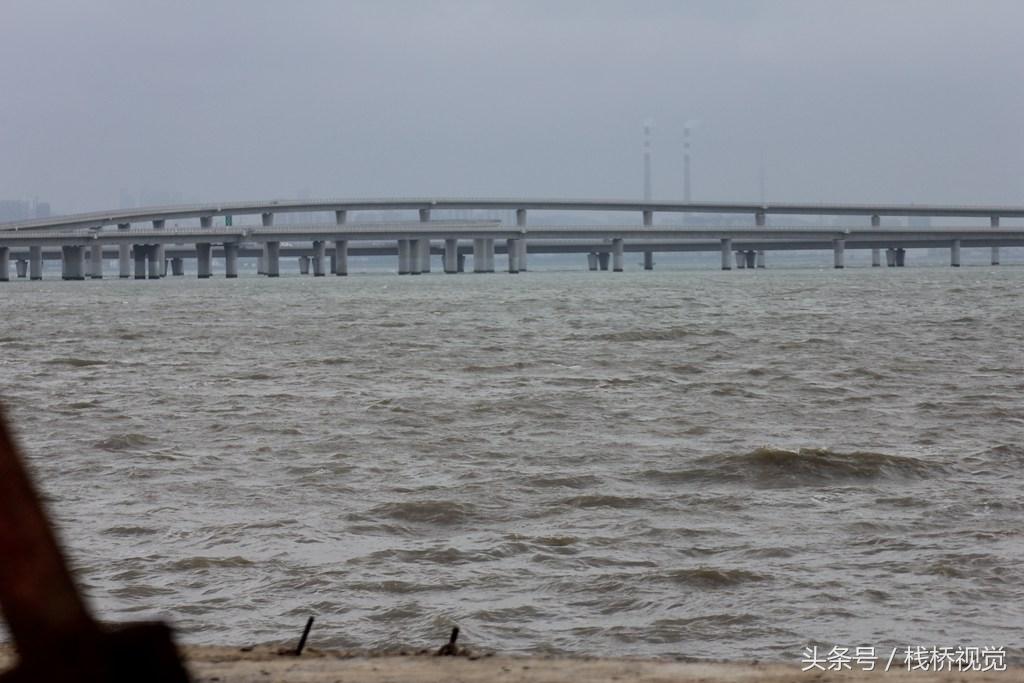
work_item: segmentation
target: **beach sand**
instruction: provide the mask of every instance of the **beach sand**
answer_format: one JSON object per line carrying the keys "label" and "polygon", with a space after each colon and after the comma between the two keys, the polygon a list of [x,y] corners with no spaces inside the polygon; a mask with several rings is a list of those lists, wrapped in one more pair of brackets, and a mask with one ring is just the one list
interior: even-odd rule
{"label": "beach sand", "polygon": [[[743,683],[780,683],[794,681],[824,681],[840,683],[859,681],[895,680],[903,683],[968,681],[974,683],[1023,681],[1024,673],[1019,669],[1002,672],[934,673],[895,671],[801,672],[799,664],[759,663],[699,663],[644,659],[537,657],[490,655],[467,657],[437,657],[429,655],[353,654],[309,649],[300,657],[279,654],[275,648],[255,648],[187,646],[181,649],[195,683],[594,683],[666,683],[670,682]],[[0,671],[13,665],[13,656],[9,648],[0,648]]]}

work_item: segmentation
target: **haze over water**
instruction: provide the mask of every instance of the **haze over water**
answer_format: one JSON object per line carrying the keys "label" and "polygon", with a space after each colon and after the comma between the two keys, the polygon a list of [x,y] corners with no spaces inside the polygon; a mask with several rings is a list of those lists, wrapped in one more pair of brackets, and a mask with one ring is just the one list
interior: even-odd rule
{"label": "haze over water", "polygon": [[12,283],[3,287],[0,392],[88,593],[105,621],[168,616],[185,642],[238,644],[294,639],[308,614],[318,616],[311,642],[316,647],[380,647],[439,644],[452,622],[461,625],[467,645],[506,651],[795,660],[805,645],[1008,645],[1020,659],[1024,618],[1024,505],[1020,493],[1024,430],[1021,268],[771,269],[765,271],[533,272],[522,275],[314,278]]}

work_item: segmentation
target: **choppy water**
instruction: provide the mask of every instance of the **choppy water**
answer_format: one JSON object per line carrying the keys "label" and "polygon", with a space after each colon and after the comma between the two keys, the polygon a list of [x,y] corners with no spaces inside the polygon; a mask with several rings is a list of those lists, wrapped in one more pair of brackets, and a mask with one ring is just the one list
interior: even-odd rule
{"label": "choppy water", "polygon": [[380,275],[327,278],[11,283],[3,286],[0,394],[58,517],[89,596],[107,620],[169,616],[189,643],[241,643],[294,639],[308,613],[318,615],[314,645],[383,647],[441,642],[450,622],[461,624],[468,644],[507,651],[795,659],[807,643],[877,645],[1008,645],[1020,652],[1024,619],[1024,351],[1024,269],[1004,268],[626,272],[402,278]]}

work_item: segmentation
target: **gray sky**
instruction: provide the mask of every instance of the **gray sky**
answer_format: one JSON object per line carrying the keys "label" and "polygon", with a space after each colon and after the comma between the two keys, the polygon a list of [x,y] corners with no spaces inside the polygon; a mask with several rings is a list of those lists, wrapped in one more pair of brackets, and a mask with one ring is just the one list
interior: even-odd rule
{"label": "gray sky", "polygon": [[642,197],[642,120],[654,119],[653,197],[682,199],[682,125],[697,119],[693,142],[693,199],[758,200],[759,166],[766,157],[767,200],[1024,203],[1024,40],[1024,3],[1016,1],[642,1],[296,1],[0,0],[0,198],[48,198],[59,212],[116,207],[122,190],[175,193],[199,200],[311,197],[449,196]]}

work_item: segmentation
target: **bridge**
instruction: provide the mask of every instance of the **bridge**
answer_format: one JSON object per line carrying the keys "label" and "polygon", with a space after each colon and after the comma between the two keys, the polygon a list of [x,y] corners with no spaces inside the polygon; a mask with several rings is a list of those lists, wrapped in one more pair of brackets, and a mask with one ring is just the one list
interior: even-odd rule
{"label": "bridge", "polygon": [[[199,278],[211,278],[213,258],[223,259],[225,277],[237,277],[239,257],[258,257],[258,273],[273,277],[279,275],[281,255],[298,257],[301,271],[324,276],[328,257],[332,274],[348,275],[348,255],[396,255],[398,274],[430,273],[432,256],[440,254],[445,273],[464,272],[466,256],[472,256],[473,272],[495,272],[495,254],[504,254],[511,274],[526,270],[528,253],[586,253],[590,269],[622,271],[625,251],[644,253],[644,269],[652,269],[654,253],[678,251],[720,251],[722,269],[752,267],[765,266],[765,252],[776,250],[832,249],[835,268],[845,267],[845,249],[871,249],[873,266],[880,266],[882,248],[889,266],[903,266],[907,248],[950,248],[950,265],[959,266],[961,247],[990,247],[993,265],[998,265],[1001,246],[1024,246],[1024,230],[1000,227],[1000,218],[1024,218],[1024,206],[664,202],[660,201],[539,199],[372,199],[240,202],[144,208],[78,214],[0,224],[0,281],[9,280],[10,261],[16,262],[18,277],[42,278],[44,259],[61,259],[63,279],[103,278],[104,260],[117,259],[119,278],[156,279],[168,274],[184,275],[184,259],[196,259]],[[606,225],[527,225],[530,211],[619,212],[639,214],[640,224]],[[685,215],[700,213],[753,215],[751,227],[700,227],[654,224],[655,214]],[[870,225],[842,227],[783,227],[766,225],[767,215],[868,216]],[[896,228],[882,226],[881,217],[989,218],[989,227]],[[431,220],[432,210],[515,210],[515,225],[479,220]],[[349,222],[350,211],[418,211],[419,221]],[[333,213],[333,221],[275,227],[275,213]],[[233,226],[235,216],[260,216],[259,224]],[[198,221],[195,227],[167,228],[167,221]],[[223,216],[227,225],[214,227],[214,218]]]}

